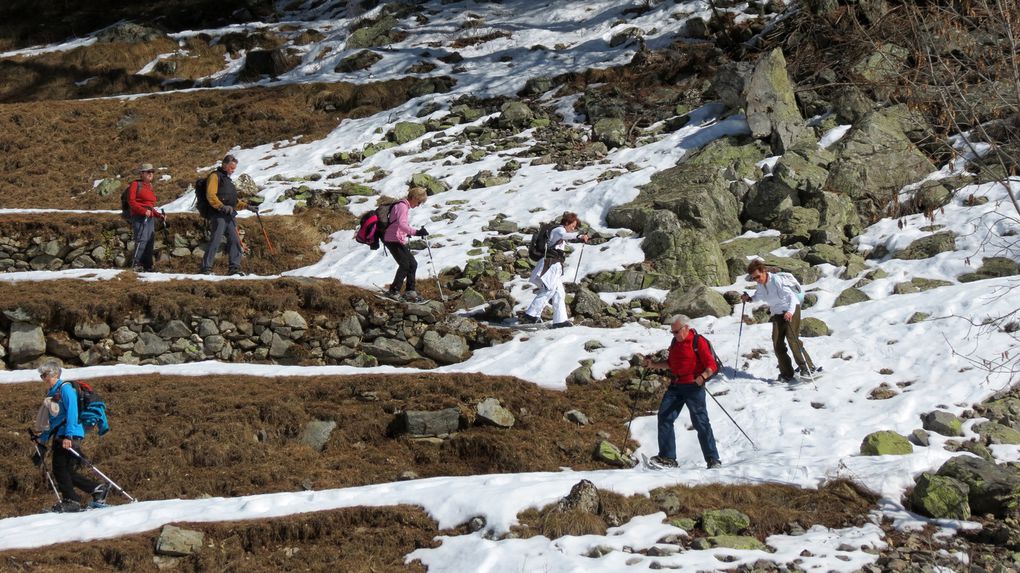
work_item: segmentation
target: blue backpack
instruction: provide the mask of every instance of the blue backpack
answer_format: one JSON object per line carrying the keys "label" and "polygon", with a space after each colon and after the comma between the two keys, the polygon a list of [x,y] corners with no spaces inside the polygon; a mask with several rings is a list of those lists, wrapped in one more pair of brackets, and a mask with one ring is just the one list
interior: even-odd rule
{"label": "blue backpack", "polygon": [[[105,403],[89,384],[76,381],[63,381],[62,385],[71,384],[77,394],[79,423],[87,430],[95,428],[100,436],[106,434],[110,429],[107,416],[107,408]],[[56,396],[61,396],[59,387]]]}

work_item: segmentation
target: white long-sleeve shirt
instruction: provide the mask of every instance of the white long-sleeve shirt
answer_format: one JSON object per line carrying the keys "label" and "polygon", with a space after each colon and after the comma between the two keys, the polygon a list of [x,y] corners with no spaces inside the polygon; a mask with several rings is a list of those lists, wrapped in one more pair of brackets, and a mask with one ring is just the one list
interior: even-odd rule
{"label": "white long-sleeve shirt", "polygon": [[795,291],[791,287],[787,286],[777,277],[775,273],[769,272],[766,281],[764,285],[759,283],[753,296],[751,297],[752,301],[763,301],[769,306],[771,315],[781,315],[787,312],[795,312],[800,303]]}

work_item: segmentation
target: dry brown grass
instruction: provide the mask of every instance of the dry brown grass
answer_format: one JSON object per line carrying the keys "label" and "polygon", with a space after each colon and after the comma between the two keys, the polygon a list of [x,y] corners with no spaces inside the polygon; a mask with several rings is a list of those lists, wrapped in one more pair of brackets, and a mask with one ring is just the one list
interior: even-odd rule
{"label": "dry brown grass", "polygon": [[[204,546],[201,552],[193,556],[175,559],[174,571],[187,572],[207,571],[249,573],[275,573],[281,571],[341,571],[347,573],[411,572],[423,573],[426,569],[418,562],[404,565],[404,556],[417,548],[437,546],[434,536],[439,534],[434,522],[419,508],[404,506],[378,508],[360,507],[261,520],[207,524],[199,523],[176,524],[187,529],[201,531],[204,535]],[[4,552],[1,571],[30,571],[38,573],[74,573],[88,571],[156,572],[161,570],[153,560],[154,549],[159,532],[155,531],[116,539],[56,545],[41,549]]]}
{"label": "dry brown grass", "polygon": [[102,198],[92,190],[93,180],[123,176],[126,186],[139,162],[151,162],[172,178],[172,183],[157,184],[156,192],[162,201],[178,197],[197,176],[196,167],[212,165],[234,146],[251,147],[303,135],[305,142],[316,140],[335,128],[344,117],[364,117],[407,101],[412,78],[359,86],[348,84],[310,84],[225,91],[219,90],[163,94],[127,100],[51,101],[0,105],[0,131],[6,135],[0,142],[0,208],[119,209],[119,198],[112,193]]}
{"label": "dry brown grass", "polygon": [[677,486],[652,491],[649,497],[639,495],[626,497],[607,491],[600,491],[601,507],[598,514],[582,514],[576,511],[560,512],[554,503],[539,510],[531,509],[519,514],[520,525],[514,531],[521,536],[543,535],[553,538],[565,535],[603,534],[610,522],[623,523],[636,516],[649,514],[661,510],[654,500],[666,495],[675,497],[682,510],[667,517],[696,519],[706,510],[729,508],[737,509],[751,518],[750,534],[763,541],[770,535],[787,532],[791,523],[798,523],[805,527],[818,524],[831,528],[844,527],[860,523],[874,506],[878,496],[847,480],[834,480],[817,489],[803,489],[783,484],[727,485],[713,484],[693,487]]}
{"label": "dry brown grass", "polygon": [[[606,467],[591,458],[599,431],[621,442],[625,431],[626,395],[601,385],[553,392],[512,378],[464,374],[420,374],[403,376],[374,375],[277,378],[238,376],[159,376],[114,377],[90,381],[108,403],[113,431],[101,438],[89,436],[84,451],[133,496],[143,500],[224,496],[345,487],[396,481],[403,472],[412,471],[423,477],[555,470],[567,466],[580,470]],[[38,382],[0,385],[0,429],[0,474],[5,476],[0,493],[0,518],[38,512],[53,495],[28,458],[31,447],[25,431],[31,424],[44,391]],[[517,423],[510,429],[471,425],[439,445],[387,435],[387,429],[397,411],[456,406],[468,416],[477,402],[495,396],[517,416]],[[335,420],[339,424],[321,453],[297,441],[301,430],[311,419]],[[580,427],[563,419],[563,413],[574,408],[583,410],[594,422]],[[366,401],[368,391],[379,399]]]}

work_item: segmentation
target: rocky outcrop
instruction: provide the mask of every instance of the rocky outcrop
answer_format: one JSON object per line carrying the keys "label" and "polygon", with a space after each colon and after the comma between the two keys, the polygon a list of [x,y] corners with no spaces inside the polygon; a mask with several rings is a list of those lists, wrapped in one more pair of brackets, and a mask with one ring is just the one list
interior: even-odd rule
{"label": "rocky outcrop", "polygon": [[805,131],[805,124],[797,106],[791,82],[787,73],[785,59],[780,48],[776,48],[761,58],[755,66],[748,83],[745,95],[747,120],[753,136],[770,141],[774,153],[782,154],[796,143]]}

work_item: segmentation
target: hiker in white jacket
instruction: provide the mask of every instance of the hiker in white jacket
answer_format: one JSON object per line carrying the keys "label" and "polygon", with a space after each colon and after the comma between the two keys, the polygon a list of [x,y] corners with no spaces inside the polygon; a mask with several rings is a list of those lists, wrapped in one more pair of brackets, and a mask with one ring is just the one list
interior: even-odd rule
{"label": "hiker in white jacket", "polygon": [[801,374],[806,375],[815,372],[815,366],[804,349],[799,337],[801,314],[800,310],[801,304],[795,286],[782,280],[779,276],[768,271],[763,259],[754,259],[747,266],[748,276],[758,284],[753,296],[743,292],[741,298],[744,302],[763,301],[769,306],[771,315],[773,347],[779,363],[780,374],[778,379],[783,382],[793,382],[795,372],[788,352],[787,345],[792,352]]}
{"label": "hiker in white jacket", "polygon": [[553,306],[553,328],[569,327],[573,325],[568,319],[565,301],[565,289],[562,281],[565,259],[564,247],[567,242],[578,240],[588,243],[589,235],[576,233],[579,222],[577,215],[571,212],[565,212],[562,217],[559,225],[549,232],[545,256],[537,262],[529,281],[539,289],[535,297],[522,318],[523,323],[535,323],[539,321],[546,304]]}

